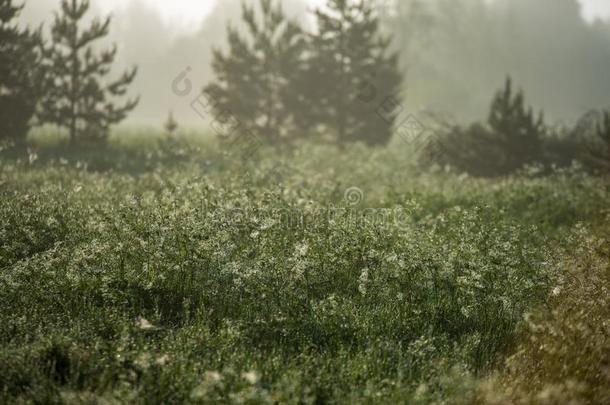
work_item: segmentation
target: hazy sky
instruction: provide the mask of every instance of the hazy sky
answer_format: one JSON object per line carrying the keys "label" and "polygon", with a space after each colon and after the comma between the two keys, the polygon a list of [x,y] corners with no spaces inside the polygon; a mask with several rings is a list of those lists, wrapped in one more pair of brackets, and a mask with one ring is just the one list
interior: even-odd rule
{"label": "hazy sky", "polygon": [[[118,71],[135,63],[140,69],[130,94],[142,96],[140,104],[130,117],[130,122],[145,123],[161,123],[169,110],[174,111],[179,122],[189,123],[192,119],[199,124],[200,118],[190,110],[189,104],[171,92],[171,83],[188,66],[194,68],[193,84],[200,88],[211,79],[210,60],[210,48],[220,42],[219,35],[224,35],[224,21],[207,21],[208,30],[202,30],[204,20],[216,4],[222,4],[228,0],[91,0],[94,9],[89,15],[113,14],[114,19],[109,41],[119,44],[119,55],[115,66]],[[487,72],[489,77],[484,89],[477,93],[481,100],[470,103],[483,111],[487,108],[487,99],[492,90],[489,83],[499,83],[507,73],[504,64],[500,66],[500,74],[494,63],[471,66],[476,61],[477,51],[455,45],[457,50],[474,52],[473,58],[465,61],[462,70],[456,68],[453,77],[441,68],[447,65],[436,60],[435,52],[428,56],[433,59],[421,62],[425,73],[430,71],[440,76],[431,78],[421,74],[415,84],[421,84],[420,95],[413,84],[410,89],[411,99],[406,101],[419,105],[415,101],[434,107],[432,101],[445,100],[449,103],[458,98],[449,95],[465,91],[459,83],[463,82],[462,75],[469,71]],[[568,80],[558,74],[561,80],[539,72],[550,56],[542,57],[519,61],[524,65],[513,66],[511,72],[520,78],[520,82],[530,90],[529,94],[533,104],[546,108],[549,113],[564,114],[568,108],[555,100],[565,100],[563,96],[548,96],[549,90],[555,88],[572,94],[578,90],[587,94],[594,92],[584,78],[593,75],[588,73],[578,80],[571,72]],[[25,22],[36,26],[43,22],[48,29],[54,11],[58,11],[61,0],[25,0],[26,6],[23,17]],[[610,19],[610,0],[579,0],[583,6],[582,11],[586,19],[603,18]],[[570,109],[579,111],[598,106],[600,99],[604,97],[604,105],[608,103],[606,87],[599,87],[598,96],[570,98]],[[540,32],[553,32],[552,10],[545,9],[539,17],[544,21]],[[543,48],[550,55],[556,49],[565,50],[570,55],[582,47],[578,37],[572,42],[580,44]],[[565,68],[569,72],[580,67],[580,62],[591,58],[568,57]],[[222,20],[227,12],[235,13],[235,2],[226,10],[222,9],[214,18]],[[600,64],[598,73],[592,76],[603,78],[608,65]],[[326,0],[305,0],[312,6],[324,4]],[[536,3],[541,0],[521,0],[521,4]],[[472,79],[474,83],[482,82],[476,74]],[[483,40],[480,49],[490,51],[489,44],[485,48]],[[437,79],[447,76],[448,82]],[[553,4],[553,0],[549,0],[544,4]],[[432,63],[433,70],[426,63]],[[292,0],[293,5],[300,1]]]}
{"label": "hazy sky", "polygon": [[184,26],[192,30],[198,28],[203,19],[212,8],[216,0],[105,0],[101,1],[97,0],[97,5],[104,10],[109,11],[114,11],[127,6],[129,2],[138,1],[154,6],[160,13],[166,23]]}
{"label": "hazy sky", "polygon": [[[203,19],[211,9],[217,0],[92,0],[98,7],[106,11],[117,11],[125,7],[130,3],[139,1],[151,5],[159,11],[166,23],[181,27],[188,30],[195,30],[199,28],[200,24]],[[583,13],[587,19],[591,20],[596,17],[610,18],[610,0],[579,0],[583,6]],[[60,0],[36,0],[36,2],[44,2],[48,3],[59,4]],[[314,5],[319,4],[324,2],[324,0],[307,0]],[[35,2],[29,1],[29,7],[31,8]]]}
{"label": "hazy sky", "polygon": [[[192,28],[197,27],[199,23],[211,9],[217,0],[106,0],[98,2],[100,6],[108,10],[115,10],[119,7],[123,7],[131,1],[142,1],[152,5],[160,11],[168,23],[169,22],[179,24]],[[579,0],[583,6],[583,13],[588,20],[600,16],[606,18],[610,17],[610,0]],[[307,0],[314,5],[323,3],[323,0]]]}
{"label": "hazy sky", "polygon": [[610,0],[581,0],[583,7],[583,12],[587,19],[591,19],[599,16],[606,18],[610,18]]}
{"label": "hazy sky", "polygon": [[[178,25],[183,27],[188,30],[195,31],[200,28],[200,24],[213,7],[218,0],[102,0],[104,1],[97,0],[98,6],[107,11],[115,11],[126,6],[131,2],[140,1],[154,7],[159,11],[166,23]],[[324,0],[305,0],[314,5],[324,4]],[[49,1],[55,1],[59,2],[59,0],[46,0]]]}

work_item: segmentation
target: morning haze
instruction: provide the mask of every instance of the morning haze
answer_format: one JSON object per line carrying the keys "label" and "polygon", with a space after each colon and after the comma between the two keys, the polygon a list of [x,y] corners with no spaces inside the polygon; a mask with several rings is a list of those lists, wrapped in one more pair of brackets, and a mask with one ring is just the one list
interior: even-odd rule
{"label": "morning haze", "polygon": [[[398,1],[394,7],[391,0],[377,1],[381,11],[387,14],[383,22],[384,28],[394,33],[395,46],[401,53],[401,63],[405,76],[403,96],[405,102],[412,110],[429,109],[452,114],[456,119],[463,120],[480,116],[488,107],[488,96],[507,75],[512,75],[519,85],[527,88],[532,105],[545,110],[549,118],[555,120],[572,120],[588,110],[597,106],[610,104],[610,82],[606,79],[610,66],[610,24],[604,17],[610,15],[608,3],[592,0],[584,2],[584,11],[576,0],[498,0],[491,2],[480,0],[410,0]],[[134,91],[142,96],[142,102],[127,121],[132,124],[158,125],[171,109],[182,122],[190,126],[201,125],[200,119],[171,92],[170,83],[187,65],[193,69],[193,81],[201,87],[211,79],[210,61],[212,47],[224,45],[226,21],[239,23],[240,0],[226,0],[210,4],[208,16],[202,16],[199,29],[192,22],[188,29],[162,19],[153,2],[135,0],[119,7],[93,2],[99,12],[113,9],[114,20],[109,39],[120,45],[119,63],[122,67],[137,64],[141,70],[133,86]],[[40,0],[27,6],[25,13],[26,20],[37,23],[46,20],[59,3],[54,0]],[[283,0],[282,4],[288,14],[309,23],[307,10],[321,3],[302,0]]]}
{"label": "morning haze", "polygon": [[547,0],[335,0],[303,0],[91,0],[0,0],[0,404],[470,404],[609,405],[610,401],[610,27],[608,0]]}

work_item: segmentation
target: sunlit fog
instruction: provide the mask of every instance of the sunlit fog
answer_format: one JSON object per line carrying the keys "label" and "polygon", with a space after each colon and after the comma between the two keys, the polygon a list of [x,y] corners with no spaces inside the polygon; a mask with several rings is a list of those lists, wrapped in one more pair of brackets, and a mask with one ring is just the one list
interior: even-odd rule
{"label": "sunlit fog", "polygon": [[291,405],[356,404],[609,405],[610,397],[610,0],[0,0],[0,404],[246,404]]}
{"label": "sunlit fog", "polygon": [[[419,2],[426,5],[423,10],[412,7],[417,1],[382,0],[377,2],[379,9],[391,15],[385,21],[388,29],[396,30],[394,44],[401,52],[401,64],[406,75],[403,97],[409,108],[416,110],[429,108],[449,112],[458,119],[468,119],[482,114],[487,107],[489,94],[506,75],[510,74],[523,86],[528,88],[532,103],[546,112],[554,120],[573,118],[592,107],[609,102],[610,81],[602,79],[610,69],[609,26],[599,20],[610,17],[610,0],[580,0],[580,9],[576,0],[466,0],[448,1],[436,0]],[[171,93],[170,84],[177,74],[190,65],[193,70],[193,81],[201,87],[211,78],[210,61],[212,48],[225,45],[226,22],[239,23],[241,0],[224,0],[220,2],[201,0],[93,0],[92,4],[99,14],[113,14],[113,23],[108,41],[119,44],[118,66],[138,65],[140,70],[133,86],[134,91],[143,99],[126,123],[157,125],[171,109],[183,123],[194,126],[201,125],[200,119]],[[24,18],[33,24],[48,21],[59,4],[59,0],[38,0],[27,3]],[[324,0],[281,0],[282,5],[288,14],[309,22],[308,10],[324,5]],[[427,24],[427,13],[434,19],[433,24]]]}

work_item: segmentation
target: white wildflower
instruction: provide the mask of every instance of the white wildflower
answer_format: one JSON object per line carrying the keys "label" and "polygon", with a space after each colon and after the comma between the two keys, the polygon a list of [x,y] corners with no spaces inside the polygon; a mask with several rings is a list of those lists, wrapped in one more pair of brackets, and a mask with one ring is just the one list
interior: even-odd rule
{"label": "white wildflower", "polygon": [[210,392],[216,388],[223,389],[222,376],[219,372],[215,371],[206,371],[204,375],[202,382],[192,390],[190,396],[192,400],[198,401],[203,399],[207,397]]}
{"label": "white wildflower", "polygon": [[139,367],[143,369],[147,369],[150,367],[150,363],[151,357],[149,353],[142,353],[135,359],[135,364]]}
{"label": "white wildflower", "polygon": [[136,325],[139,329],[144,330],[150,330],[155,329],[155,326],[142,316],[139,316],[136,320]]}
{"label": "white wildflower", "polygon": [[309,249],[309,245],[305,242],[302,242],[296,245],[296,254],[301,257],[305,257],[307,254]]}
{"label": "white wildflower", "polygon": [[38,158],[38,157],[37,153],[28,149],[28,160],[30,164],[33,164]]}
{"label": "white wildflower", "polygon": [[250,372],[243,373],[242,376],[249,384],[253,385],[257,384],[260,378],[260,377],[256,371],[248,371]]}
{"label": "white wildflower", "polygon": [[272,218],[265,218],[262,222],[260,229],[262,230],[266,230],[272,228],[276,223],[274,219]]}
{"label": "white wildflower", "polygon": [[164,366],[168,364],[170,362],[170,358],[169,355],[165,354],[156,359],[155,362],[156,364],[160,366]]}
{"label": "white wildflower", "polygon": [[369,270],[368,268],[364,268],[361,272],[359,279],[358,289],[360,293],[364,296],[366,295],[367,291],[367,286],[369,279]]}
{"label": "white wildflower", "polygon": [[215,371],[206,371],[204,375],[204,382],[213,384],[217,384],[221,382],[223,378],[222,377],[222,376],[219,372]]}

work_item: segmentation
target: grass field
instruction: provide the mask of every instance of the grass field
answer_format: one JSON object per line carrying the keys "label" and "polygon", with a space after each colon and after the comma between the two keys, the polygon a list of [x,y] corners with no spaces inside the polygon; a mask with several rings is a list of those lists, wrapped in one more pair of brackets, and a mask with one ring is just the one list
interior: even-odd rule
{"label": "grass field", "polygon": [[304,143],[284,151],[262,148],[249,158],[213,141],[147,140],[127,135],[104,150],[69,151],[61,146],[45,145],[25,158],[1,157],[0,171],[0,402],[69,403],[561,403],[610,403],[609,207],[610,191],[603,179],[586,175],[576,167],[542,177],[534,167],[512,177],[493,180],[474,179],[438,168],[423,172],[410,160],[408,147],[398,144],[376,151],[353,145],[342,150]]}

